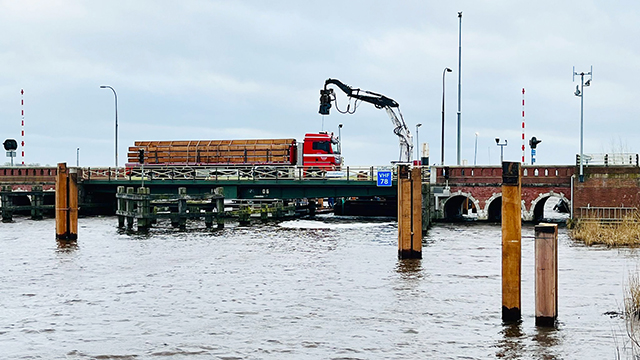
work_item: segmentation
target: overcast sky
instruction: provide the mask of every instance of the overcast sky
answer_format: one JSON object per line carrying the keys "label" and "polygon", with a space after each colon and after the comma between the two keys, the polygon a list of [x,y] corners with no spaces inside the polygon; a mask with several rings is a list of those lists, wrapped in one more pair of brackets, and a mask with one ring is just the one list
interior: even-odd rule
{"label": "overcast sky", "polygon": [[[319,92],[327,78],[336,78],[354,87],[381,93],[397,101],[414,138],[416,123],[422,123],[418,140],[429,143],[431,163],[440,163],[442,84],[443,68],[453,68],[446,76],[445,164],[455,164],[458,67],[458,11],[462,11],[461,157],[473,165],[475,133],[478,132],[477,164],[498,164],[500,153],[494,138],[508,139],[504,160],[518,161],[521,157],[522,87],[525,91],[526,139],[535,136],[543,141],[538,147],[538,164],[573,164],[579,151],[580,99],[573,94],[580,78],[572,79],[572,69],[588,72],[593,65],[593,86],[584,89],[584,152],[638,151],[640,98],[640,2],[634,1],[341,1],[148,1],[0,0],[0,137],[21,140],[20,89],[24,89],[26,163],[53,164],[60,162],[76,163],[76,148],[80,148],[81,166],[114,166],[114,95],[99,85],[111,85],[118,92],[119,164],[125,164],[127,147],[137,140],[190,140],[252,138],[303,138],[306,132],[335,131],[342,122],[343,154],[348,165],[385,165],[399,157],[398,141],[386,112],[363,103],[353,116],[333,112],[324,118],[318,114]],[[348,101],[339,93],[341,106]]]}

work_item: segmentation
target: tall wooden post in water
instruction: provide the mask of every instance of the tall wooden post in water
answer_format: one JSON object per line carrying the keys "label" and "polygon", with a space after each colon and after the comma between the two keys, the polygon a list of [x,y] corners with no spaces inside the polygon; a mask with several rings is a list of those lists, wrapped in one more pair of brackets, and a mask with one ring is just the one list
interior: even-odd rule
{"label": "tall wooden post in water", "polygon": [[56,240],[74,241],[77,240],[78,220],[78,199],[77,176],[77,172],[69,170],[76,170],[67,168],[66,163],[58,163],[57,168],[55,199]]}
{"label": "tall wooden post in water", "polygon": [[503,181],[502,188],[502,214],[501,218],[502,236],[502,320],[506,322],[512,322],[521,320],[521,187],[520,162],[502,162]]}
{"label": "tall wooden post in water", "polygon": [[408,165],[398,165],[398,255],[400,259],[418,258],[422,258],[422,184],[420,167],[416,167],[410,170]]}
{"label": "tall wooden post in water", "polygon": [[557,318],[558,300],[558,266],[557,235],[558,233],[556,224],[539,224],[535,229],[535,322],[536,326],[540,326],[553,327]]}

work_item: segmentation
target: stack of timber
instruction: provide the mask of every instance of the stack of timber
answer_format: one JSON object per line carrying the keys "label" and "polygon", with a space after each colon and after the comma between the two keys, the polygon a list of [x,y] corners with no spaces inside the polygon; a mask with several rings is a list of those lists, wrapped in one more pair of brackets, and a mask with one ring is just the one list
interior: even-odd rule
{"label": "stack of timber", "polygon": [[258,140],[210,140],[164,141],[135,141],[134,146],[129,147],[128,158],[128,163],[138,163],[139,150],[144,150],[144,164],[281,164],[294,164],[296,157],[295,151],[296,139],[260,139]]}

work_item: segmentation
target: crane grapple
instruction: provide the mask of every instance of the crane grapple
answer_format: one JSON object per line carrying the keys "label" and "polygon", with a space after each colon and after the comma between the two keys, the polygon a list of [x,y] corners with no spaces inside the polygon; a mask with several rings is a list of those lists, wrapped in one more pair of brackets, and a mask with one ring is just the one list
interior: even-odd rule
{"label": "crane grapple", "polygon": [[[353,114],[357,108],[357,102],[361,101],[373,104],[377,109],[385,109],[394,126],[393,132],[399,137],[400,151],[400,162],[410,162],[413,149],[413,140],[411,135],[399,109],[399,105],[396,101],[381,94],[356,88],[353,88],[336,79],[326,79],[324,89],[320,89],[320,104],[319,113],[323,115],[329,115],[331,107],[331,102],[335,102],[336,98],[333,89],[328,88],[329,85],[335,85],[345,93],[349,98],[353,98],[356,102],[351,111],[351,104],[348,104],[346,110],[342,111],[336,106],[337,112],[344,113]],[[397,115],[394,109],[397,109]]]}

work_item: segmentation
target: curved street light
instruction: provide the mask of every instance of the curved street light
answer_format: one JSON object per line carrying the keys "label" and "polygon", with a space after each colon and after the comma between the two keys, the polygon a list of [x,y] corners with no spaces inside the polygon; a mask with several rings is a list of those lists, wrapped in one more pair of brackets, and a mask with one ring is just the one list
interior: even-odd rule
{"label": "curved street light", "polygon": [[443,70],[443,84],[442,89],[443,87],[442,98],[442,124],[441,145],[441,165],[444,165],[444,146],[445,124],[445,74],[448,72],[452,72],[452,70],[448,67]]}
{"label": "curved street light", "polygon": [[[573,75],[575,80],[575,75],[580,75],[581,79],[581,84],[580,89],[577,84],[574,95],[580,97],[581,101],[580,131],[580,153],[579,176],[579,182],[584,182],[583,163],[584,154],[583,153],[583,102],[584,86],[590,86],[592,78],[592,66],[590,72],[586,73],[585,72],[577,73],[575,71],[575,66],[574,68]],[[585,75],[589,75],[590,77],[585,84],[584,77]]]}
{"label": "curved street light", "polygon": [[117,99],[117,95],[115,90],[113,87],[106,85],[101,85],[100,88],[104,89],[106,88],[111,89],[114,95],[115,99],[115,161],[116,175],[117,177],[118,159],[118,112]]}

